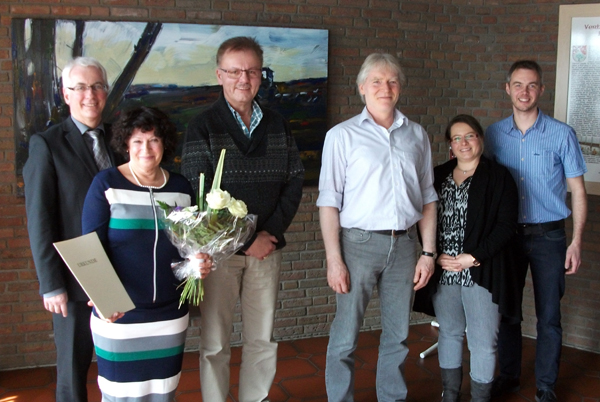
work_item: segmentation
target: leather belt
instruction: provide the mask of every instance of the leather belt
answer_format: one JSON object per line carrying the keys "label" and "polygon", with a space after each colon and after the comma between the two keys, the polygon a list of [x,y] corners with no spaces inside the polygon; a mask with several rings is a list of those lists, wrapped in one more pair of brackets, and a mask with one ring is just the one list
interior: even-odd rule
{"label": "leather belt", "polygon": [[528,224],[517,224],[517,232],[522,235],[533,235],[542,234],[547,232],[564,228],[565,224],[564,220],[555,221],[542,223]]}
{"label": "leather belt", "polygon": [[396,237],[403,235],[407,233],[407,230],[376,230],[370,232],[372,233],[389,236]]}

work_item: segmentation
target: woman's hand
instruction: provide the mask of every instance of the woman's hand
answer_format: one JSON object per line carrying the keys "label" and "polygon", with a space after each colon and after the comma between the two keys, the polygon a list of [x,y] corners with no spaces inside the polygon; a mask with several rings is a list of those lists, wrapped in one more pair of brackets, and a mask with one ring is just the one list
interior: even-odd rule
{"label": "woman's hand", "polygon": [[213,262],[212,258],[209,254],[203,253],[199,253],[195,255],[196,262],[197,261],[201,279],[206,278],[213,268]]}
{"label": "woman's hand", "polygon": [[438,257],[437,262],[442,268],[448,271],[455,272],[460,272],[465,269],[470,268],[473,264],[473,256],[466,253],[464,253],[454,257],[446,254],[442,254]]}
{"label": "woman's hand", "polygon": [[[126,314],[122,312],[115,312],[111,317],[102,319],[104,320],[104,321],[109,323],[113,323],[117,320],[121,318]],[[94,307],[94,303],[92,301],[88,301],[88,306],[93,307]]]}

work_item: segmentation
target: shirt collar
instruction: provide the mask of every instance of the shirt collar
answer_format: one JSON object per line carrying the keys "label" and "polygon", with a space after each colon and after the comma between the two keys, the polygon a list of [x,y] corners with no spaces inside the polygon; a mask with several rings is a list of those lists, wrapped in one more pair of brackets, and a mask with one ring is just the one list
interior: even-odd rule
{"label": "shirt collar", "polygon": [[[538,115],[533,125],[527,130],[525,134],[531,130],[539,130],[543,131],[545,116],[546,116],[542,111],[542,110],[538,108]],[[506,128],[507,133],[516,132],[519,134],[519,138],[522,135],[514,120],[514,113],[509,120],[510,124]]]}
{"label": "shirt collar", "polygon": [[83,123],[79,121],[71,115],[71,118],[78,129],[82,135],[86,133],[88,131],[94,129],[99,129],[103,132],[105,132],[104,126],[102,122],[98,127],[92,128],[89,127]]}
{"label": "shirt collar", "polygon": [[256,128],[262,119],[263,113],[258,104],[254,99],[252,102],[252,111],[250,128],[248,129],[244,123],[239,113],[231,106],[229,102],[225,99],[226,102],[235,119],[239,126],[247,137],[250,137],[255,128]]}
{"label": "shirt collar", "polygon": [[[406,124],[408,119],[401,111],[396,108],[394,110],[394,121],[388,131],[392,132],[391,131],[400,127]],[[359,124],[361,124],[365,121],[369,120],[372,124],[376,124],[372,116],[369,112],[366,106],[365,106],[359,117]]]}

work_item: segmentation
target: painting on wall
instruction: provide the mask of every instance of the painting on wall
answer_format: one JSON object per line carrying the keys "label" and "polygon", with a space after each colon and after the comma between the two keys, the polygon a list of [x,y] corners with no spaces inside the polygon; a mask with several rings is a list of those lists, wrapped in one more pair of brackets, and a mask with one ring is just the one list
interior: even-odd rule
{"label": "painting on wall", "polygon": [[[257,97],[260,104],[278,111],[289,121],[306,169],[306,185],[317,185],[322,147],[326,132],[328,43],[328,30],[145,22],[125,22],[48,19],[12,19],[13,44],[15,116],[14,120],[17,176],[21,174],[22,168],[28,156],[28,141],[30,136],[64,120],[70,112],[62,97],[61,76],[62,69],[70,59],[79,56],[90,56],[99,60],[107,71],[110,90],[104,112],[104,122],[112,123],[122,111],[137,106],[153,106],[165,111],[176,125],[180,136],[185,132],[188,121],[215,101],[221,91],[216,79],[216,52],[222,41],[235,36],[249,36],[255,38],[264,50],[264,63],[262,84]],[[176,171],[181,158],[177,155],[168,165]]]}

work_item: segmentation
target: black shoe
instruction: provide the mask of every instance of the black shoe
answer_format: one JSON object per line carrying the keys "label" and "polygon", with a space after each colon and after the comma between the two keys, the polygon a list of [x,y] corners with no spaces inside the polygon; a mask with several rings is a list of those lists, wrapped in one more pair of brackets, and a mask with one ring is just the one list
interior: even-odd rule
{"label": "black shoe", "polygon": [[494,379],[491,392],[491,397],[494,398],[505,394],[512,393],[516,392],[520,390],[520,382],[519,378],[514,378],[501,375]]}
{"label": "black shoe", "polygon": [[535,398],[536,402],[557,402],[557,398],[555,394],[552,390],[546,389],[544,390],[537,390]]}

